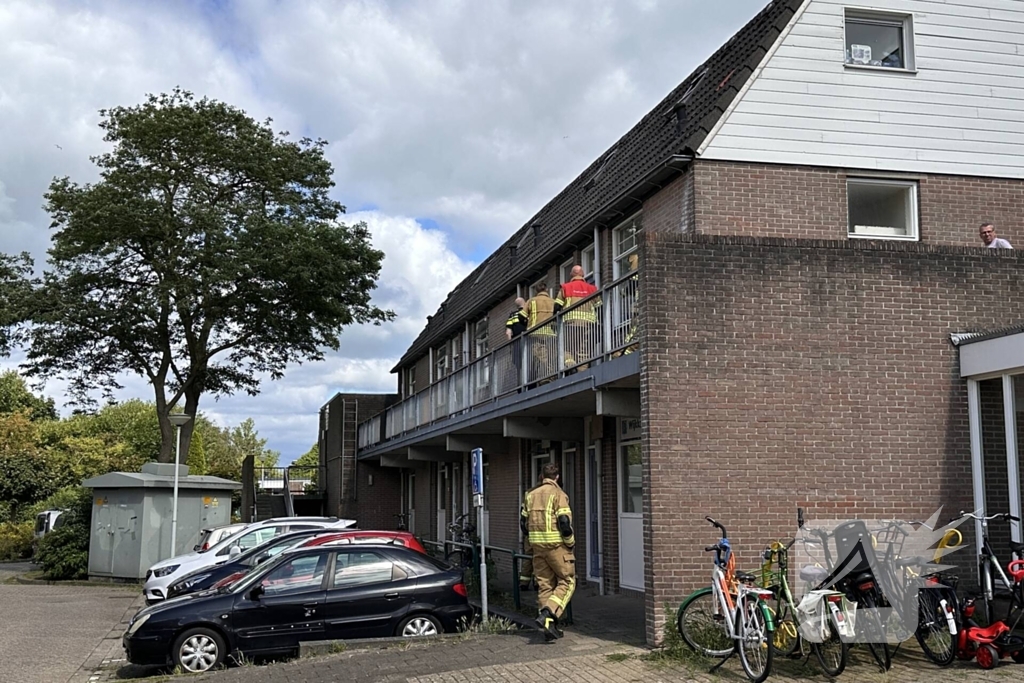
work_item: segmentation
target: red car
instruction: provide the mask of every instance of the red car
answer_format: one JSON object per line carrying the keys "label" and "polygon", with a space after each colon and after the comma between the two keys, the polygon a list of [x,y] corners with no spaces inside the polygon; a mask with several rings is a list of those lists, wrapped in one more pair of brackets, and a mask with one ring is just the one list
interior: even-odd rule
{"label": "red car", "polygon": [[[411,533],[404,531],[351,530],[315,536],[294,547],[307,547],[346,544],[393,544],[403,546],[420,553],[427,554],[425,549],[419,541]],[[248,574],[248,570],[236,572],[216,582],[211,588],[219,588],[233,584],[244,576]]]}
{"label": "red car", "polygon": [[426,550],[414,535],[406,531],[353,530],[322,535],[314,537],[297,547],[306,547],[343,544],[376,543],[376,544],[387,543],[404,546],[421,553],[426,554]]}

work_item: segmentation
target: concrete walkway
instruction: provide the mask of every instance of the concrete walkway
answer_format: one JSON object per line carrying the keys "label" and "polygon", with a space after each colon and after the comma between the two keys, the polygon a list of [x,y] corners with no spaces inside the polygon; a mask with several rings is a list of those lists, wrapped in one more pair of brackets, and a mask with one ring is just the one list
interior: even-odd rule
{"label": "concrete walkway", "polygon": [[37,568],[31,565],[0,564],[0,612],[3,622],[0,632],[0,683],[85,683],[110,650],[112,633],[119,639],[121,623],[132,615],[142,596],[136,590],[123,587],[91,586],[29,585],[4,583],[8,578]]}

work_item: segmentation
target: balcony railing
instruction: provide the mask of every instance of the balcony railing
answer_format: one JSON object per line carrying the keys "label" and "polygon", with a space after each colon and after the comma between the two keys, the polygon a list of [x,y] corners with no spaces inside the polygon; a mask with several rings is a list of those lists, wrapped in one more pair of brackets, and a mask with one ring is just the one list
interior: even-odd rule
{"label": "balcony railing", "polygon": [[439,380],[417,394],[402,401],[358,426],[358,447],[362,449],[399,436],[423,426],[458,415],[502,396],[549,381],[581,368],[631,351],[638,344],[637,325],[638,276],[632,273],[593,295],[561,311],[554,317]]}

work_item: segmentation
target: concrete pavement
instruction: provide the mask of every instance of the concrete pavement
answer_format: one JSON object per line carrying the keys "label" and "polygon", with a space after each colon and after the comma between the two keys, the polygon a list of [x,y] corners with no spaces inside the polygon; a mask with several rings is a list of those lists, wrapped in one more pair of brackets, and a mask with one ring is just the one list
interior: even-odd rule
{"label": "concrete pavement", "polygon": [[34,568],[26,564],[16,565],[0,564],[0,679],[0,683],[67,683],[71,681],[88,681],[92,663],[100,666],[96,656],[102,656],[110,649],[112,632],[118,632],[121,622],[130,617],[141,596],[137,590],[114,586],[27,585],[2,583],[9,578]]}

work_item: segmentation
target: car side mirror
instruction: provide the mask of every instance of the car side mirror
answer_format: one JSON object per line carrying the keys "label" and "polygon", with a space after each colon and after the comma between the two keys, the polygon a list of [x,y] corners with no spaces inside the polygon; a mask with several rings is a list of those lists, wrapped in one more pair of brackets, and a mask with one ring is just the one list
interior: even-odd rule
{"label": "car side mirror", "polygon": [[232,545],[229,550],[229,557],[234,557],[241,554],[241,549],[236,545]]}
{"label": "car side mirror", "polygon": [[265,593],[264,588],[260,583],[251,589],[249,593],[250,599],[254,601],[258,601],[260,597]]}

